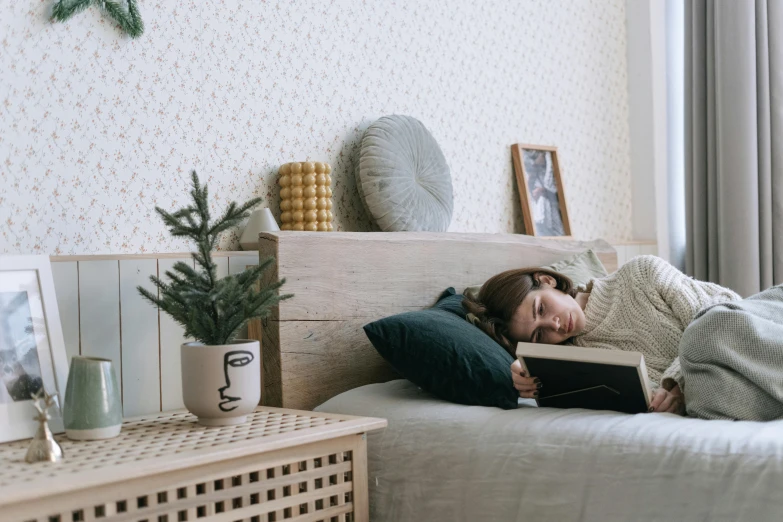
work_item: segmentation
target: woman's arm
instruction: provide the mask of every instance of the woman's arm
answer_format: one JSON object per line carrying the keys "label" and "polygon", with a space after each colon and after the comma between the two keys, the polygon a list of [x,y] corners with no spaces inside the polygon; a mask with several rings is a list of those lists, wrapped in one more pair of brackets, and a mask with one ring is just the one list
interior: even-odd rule
{"label": "woman's arm", "polygon": [[664,372],[661,379],[661,387],[667,390],[671,390],[676,387],[682,391],[684,388],[684,381],[681,372],[679,355]]}
{"label": "woman's arm", "polygon": [[687,276],[663,259],[653,256],[641,256],[633,260],[638,261],[639,271],[643,274],[643,279],[648,281],[652,288],[668,306],[680,324],[683,332],[702,308],[713,304],[740,299],[739,295],[729,289],[716,284],[697,280]]}
{"label": "woman's arm", "polygon": [[[648,294],[653,302],[670,310],[683,332],[702,308],[713,304],[740,299],[739,295],[729,289],[716,284],[697,280],[687,276],[663,259],[653,256],[641,256],[634,259],[634,276],[637,280],[637,284],[644,285],[648,290]],[[679,357],[676,357],[662,375],[661,386],[666,390],[672,390],[676,385],[682,392],[686,387],[681,374]]]}

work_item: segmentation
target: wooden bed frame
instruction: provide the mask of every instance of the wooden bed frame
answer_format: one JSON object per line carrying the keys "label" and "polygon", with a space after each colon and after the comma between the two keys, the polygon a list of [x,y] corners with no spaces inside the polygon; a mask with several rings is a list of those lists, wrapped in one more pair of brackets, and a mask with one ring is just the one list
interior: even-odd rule
{"label": "wooden bed frame", "polygon": [[283,293],[295,295],[279,305],[262,325],[263,380],[262,405],[309,410],[338,394],[359,386],[398,378],[397,374],[377,353],[363,332],[362,325],[393,314],[430,307],[445,288],[453,287],[459,292],[504,270],[526,266],[543,266],[592,247],[610,273],[617,268],[617,254],[604,240],[585,242],[572,240],[538,239],[532,236],[443,233],[328,233],[279,232],[260,234],[259,257],[275,256],[276,262],[265,276],[270,279],[286,278]]}

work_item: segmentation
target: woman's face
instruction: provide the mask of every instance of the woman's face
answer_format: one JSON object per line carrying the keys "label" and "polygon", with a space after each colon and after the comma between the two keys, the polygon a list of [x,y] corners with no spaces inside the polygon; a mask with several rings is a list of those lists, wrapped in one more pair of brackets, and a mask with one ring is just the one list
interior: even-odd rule
{"label": "woman's face", "polygon": [[524,342],[551,344],[560,344],[581,333],[585,326],[585,317],[582,309],[574,298],[556,288],[556,282],[551,276],[541,275],[539,278],[541,285],[539,289],[529,292],[510,320],[509,327],[509,335],[513,343]]}

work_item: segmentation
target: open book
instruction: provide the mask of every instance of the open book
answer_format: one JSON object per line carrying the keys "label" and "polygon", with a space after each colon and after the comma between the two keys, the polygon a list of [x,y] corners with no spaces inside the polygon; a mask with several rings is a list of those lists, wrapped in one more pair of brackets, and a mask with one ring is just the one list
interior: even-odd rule
{"label": "open book", "polygon": [[644,360],[641,353],[569,346],[526,343],[518,343],[516,355],[531,377],[538,377],[542,384],[537,402],[540,407],[571,408],[582,408],[598,410],[611,410],[628,413],[646,412],[650,406],[651,392]]}

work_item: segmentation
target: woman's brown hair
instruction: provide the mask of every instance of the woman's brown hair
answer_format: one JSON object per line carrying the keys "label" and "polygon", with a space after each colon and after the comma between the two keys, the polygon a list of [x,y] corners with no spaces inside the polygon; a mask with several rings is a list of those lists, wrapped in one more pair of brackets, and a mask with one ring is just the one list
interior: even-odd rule
{"label": "woman's brown hair", "polygon": [[514,357],[516,348],[508,338],[508,325],[514,313],[529,293],[541,287],[540,275],[548,275],[556,281],[556,289],[575,298],[577,292],[570,278],[554,271],[540,268],[523,268],[506,271],[494,276],[484,283],[476,297],[465,296],[462,303],[467,312],[474,317],[468,316],[472,322],[502,346]]}

